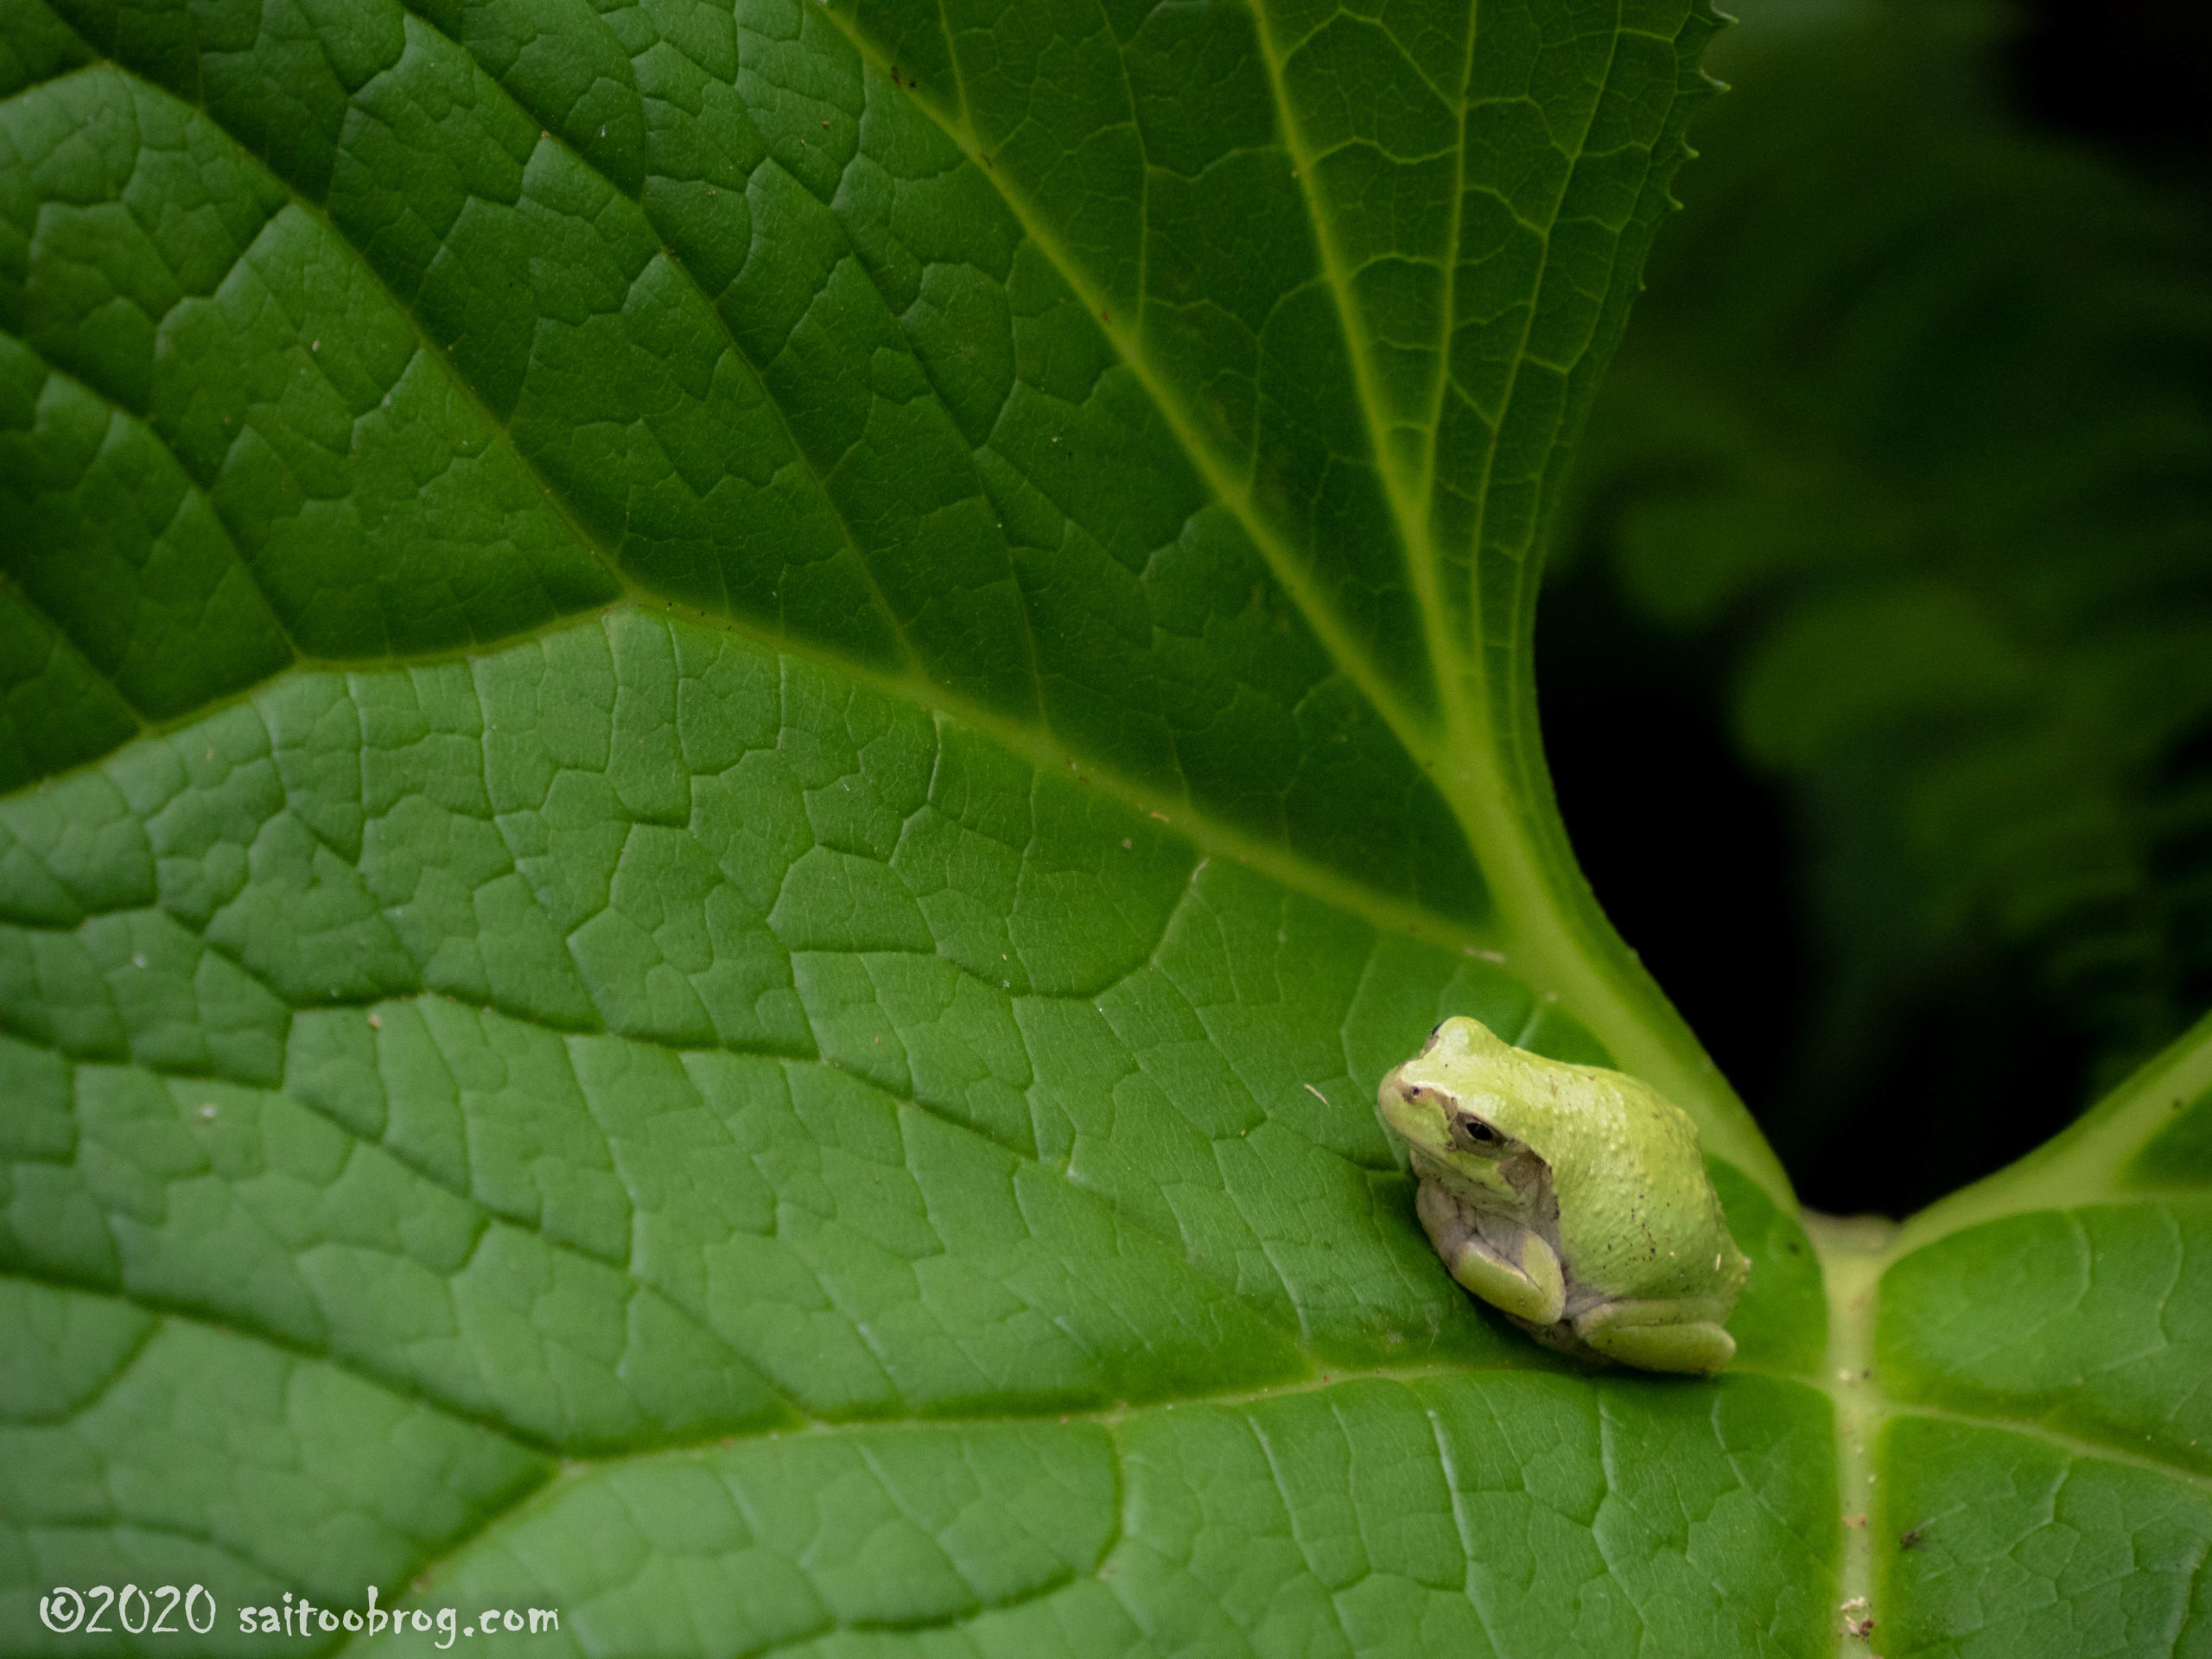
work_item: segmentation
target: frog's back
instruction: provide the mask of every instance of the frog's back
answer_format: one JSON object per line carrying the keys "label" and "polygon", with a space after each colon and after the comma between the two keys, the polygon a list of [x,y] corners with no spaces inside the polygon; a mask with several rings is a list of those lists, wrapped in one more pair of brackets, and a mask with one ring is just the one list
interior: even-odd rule
{"label": "frog's back", "polygon": [[1744,1268],[1704,1165],[1697,1129],[1687,1114],[1637,1079],[1603,1069],[1579,1067],[1586,1109],[1563,1113],[1537,1151],[1549,1163],[1560,1207],[1560,1244],[1572,1272],[1580,1283],[1612,1296],[1670,1297],[1733,1292]]}

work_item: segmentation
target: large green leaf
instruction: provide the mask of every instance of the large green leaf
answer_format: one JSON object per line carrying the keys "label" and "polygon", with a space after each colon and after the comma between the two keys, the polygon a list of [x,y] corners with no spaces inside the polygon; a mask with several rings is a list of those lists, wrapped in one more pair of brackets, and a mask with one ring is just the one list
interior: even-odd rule
{"label": "large green leaf", "polygon": [[[1712,17],[1701,2],[1374,9],[699,3],[7,1],[0,9],[0,486],[7,489],[0,824],[0,1642],[12,1650],[287,1651],[346,1639],[241,1634],[251,1606],[557,1607],[535,1653],[1814,1653],[1834,1647],[1840,1598],[1865,1586],[1913,1651],[2202,1643],[2206,1226],[2209,1175],[2212,1037],[2181,1050],[2052,1155],[1867,1256],[1839,1235],[1826,1276],[1745,1113],[1599,916],[1566,851],[1537,752],[1526,650],[1537,558],[1577,426],[1662,213]],[[1632,1068],[1694,1113],[1753,1273],[1735,1369],[1713,1382],[1584,1373],[1480,1312],[1442,1275],[1369,1104],[1380,1074],[1442,1014],[1473,1013],[1534,1049]],[[48,1634],[44,1592],[203,1583],[223,1611],[208,1638]]]}

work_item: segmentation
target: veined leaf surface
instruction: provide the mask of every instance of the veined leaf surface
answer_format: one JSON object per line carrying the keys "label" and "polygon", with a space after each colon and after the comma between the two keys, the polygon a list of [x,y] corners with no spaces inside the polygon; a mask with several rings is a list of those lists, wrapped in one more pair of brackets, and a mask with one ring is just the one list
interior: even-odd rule
{"label": "veined leaf surface", "polygon": [[[246,1636],[236,1610],[272,1605],[557,1607],[532,1651],[596,1653],[1809,1653],[1835,1647],[1840,1598],[1870,1586],[1924,1652],[2110,1628],[2185,1643],[2212,1520],[2199,1452],[2203,1200],[2142,1185],[2203,1181],[2202,1041],[2088,1122],[2061,1187],[2024,1171],[1923,1222],[1880,1288],[1842,1239],[1826,1277],[1750,1120],[1601,918],[1573,869],[1542,777],[1526,658],[1537,558],[1578,424],[1665,208],[1713,15],[1699,4],[1005,6],[434,0],[420,7],[11,0],[0,79],[0,469],[11,524],[0,601],[0,810],[1,1630],[14,1650],[403,1649],[419,1637]],[[1441,1274],[1369,1103],[1379,1075],[1454,1012],[1547,1052],[1636,1070],[1693,1111],[1753,1271],[1735,1370],[1713,1383],[1584,1374],[1478,1311]],[[207,1637],[49,1633],[41,1595],[123,1581],[206,1585],[224,1614]],[[1987,1610],[2027,1586],[2046,1597],[2024,1637]]]}

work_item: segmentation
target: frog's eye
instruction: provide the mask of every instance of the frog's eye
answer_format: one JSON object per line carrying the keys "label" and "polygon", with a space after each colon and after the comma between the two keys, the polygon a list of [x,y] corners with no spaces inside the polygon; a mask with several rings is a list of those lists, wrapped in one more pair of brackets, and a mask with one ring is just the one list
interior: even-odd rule
{"label": "frog's eye", "polygon": [[1506,1138],[1491,1125],[1478,1117],[1460,1114],[1452,1118],[1449,1128],[1449,1137],[1454,1149],[1475,1153],[1495,1152],[1505,1145]]}

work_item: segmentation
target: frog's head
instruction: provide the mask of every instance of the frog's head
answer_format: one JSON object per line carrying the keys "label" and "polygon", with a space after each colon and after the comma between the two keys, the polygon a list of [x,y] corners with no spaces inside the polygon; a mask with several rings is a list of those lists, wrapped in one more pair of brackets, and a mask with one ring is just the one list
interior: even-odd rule
{"label": "frog's head", "polygon": [[1438,1179],[1468,1200],[1486,1207],[1522,1210],[1533,1201],[1546,1167],[1524,1139],[1530,1124],[1524,1063],[1515,1050],[1472,1018],[1453,1017],[1436,1027],[1421,1053],[1386,1075],[1377,1093],[1383,1122],[1408,1145],[1418,1177]]}

